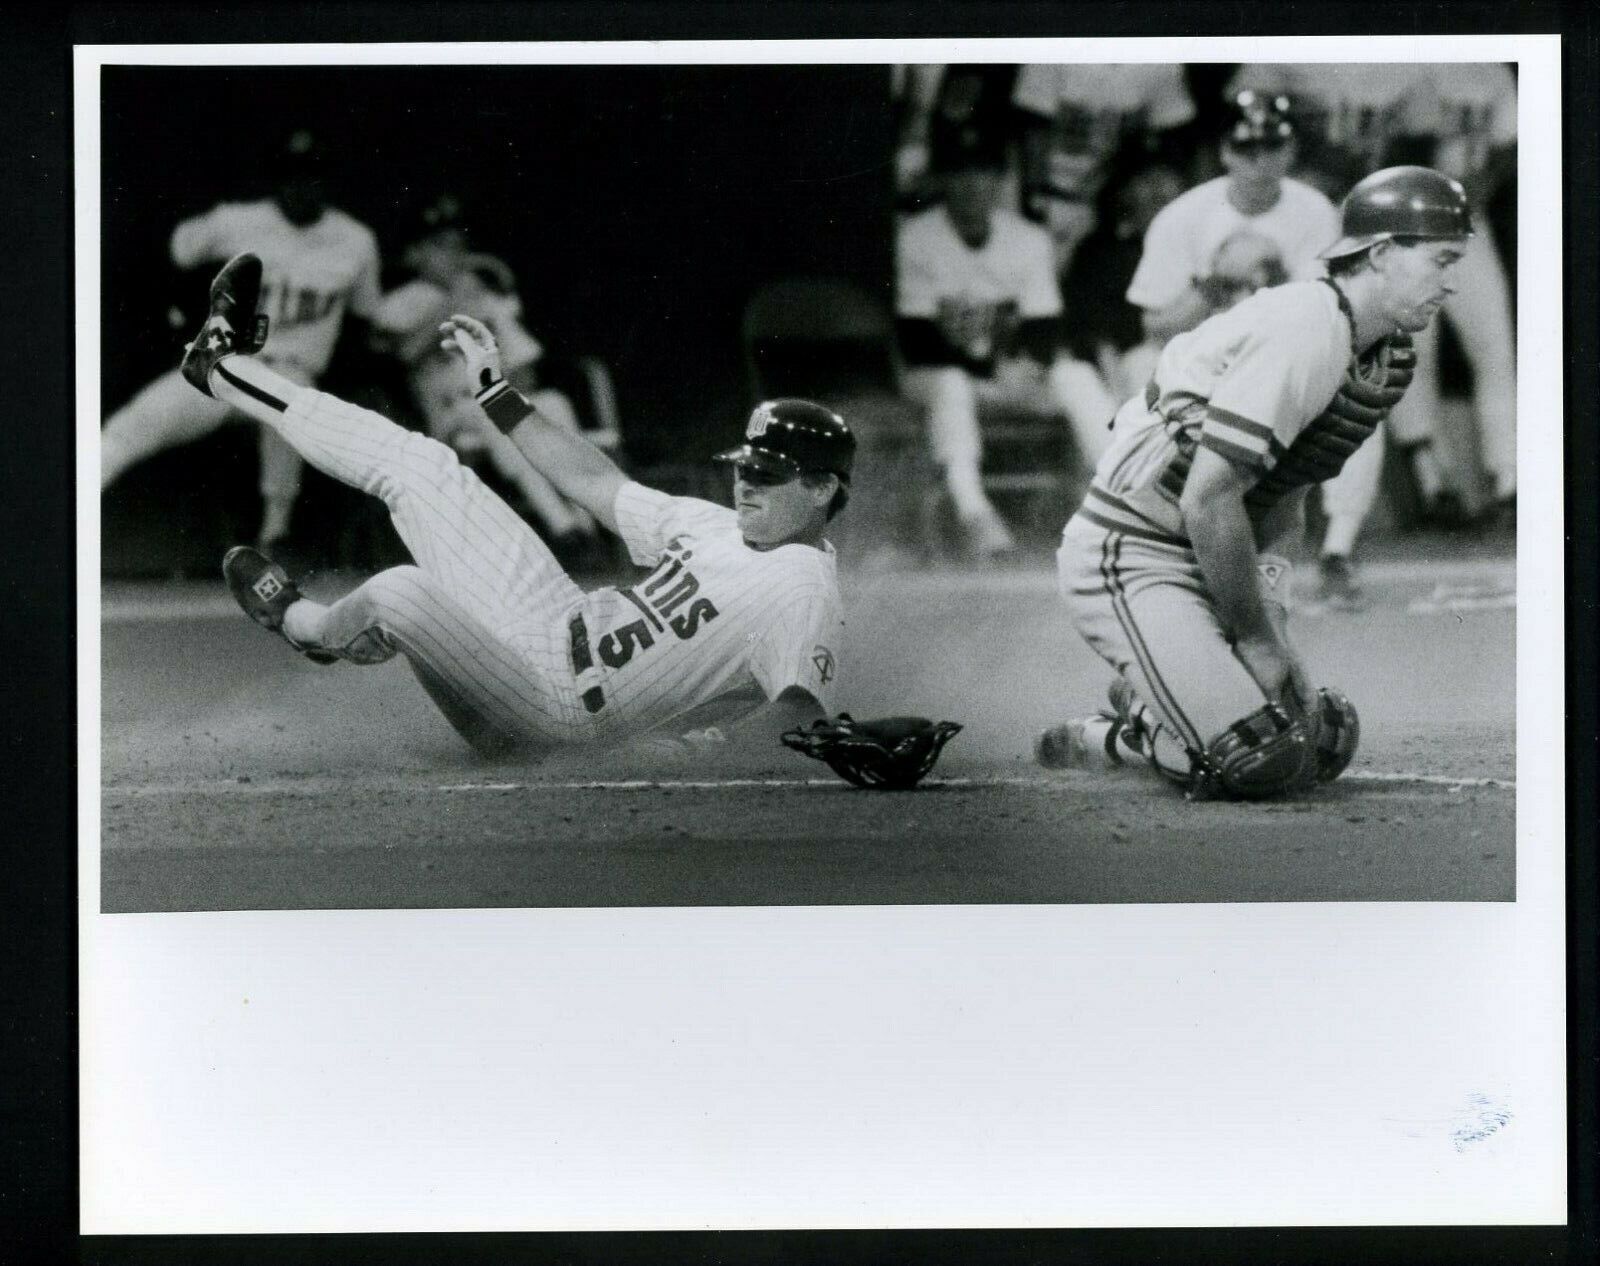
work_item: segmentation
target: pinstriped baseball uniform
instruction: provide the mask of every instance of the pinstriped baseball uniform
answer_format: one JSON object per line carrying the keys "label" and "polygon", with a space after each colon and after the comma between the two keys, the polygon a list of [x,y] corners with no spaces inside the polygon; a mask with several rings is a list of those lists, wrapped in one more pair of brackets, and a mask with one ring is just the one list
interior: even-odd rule
{"label": "pinstriped baseball uniform", "polygon": [[249,358],[228,357],[210,380],[217,395],[272,426],[317,469],[383,500],[417,564],[377,574],[330,609],[318,644],[355,663],[373,663],[402,653],[451,722],[477,746],[509,740],[552,742],[616,741],[639,734],[727,694],[758,688],[769,698],[800,685],[832,711],[842,623],[833,550],[793,544],[759,552],[742,542],[735,511],[696,499],[672,497],[628,481],[614,503],[620,529],[634,561],[654,569],[634,585],[585,593],[566,575],[539,535],[461,464],[449,447],[324,393],[296,386]]}
{"label": "pinstriped baseball uniform", "polygon": [[1156,757],[1164,767],[1187,773],[1189,751],[1202,751],[1228,726],[1262,706],[1263,693],[1233,652],[1188,538],[1179,498],[1198,446],[1259,474],[1243,501],[1253,524],[1292,488],[1328,479],[1342,461],[1324,451],[1319,440],[1332,424],[1323,416],[1352,365],[1352,326],[1332,285],[1314,280],[1264,290],[1166,344],[1148,391],[1119,410],[1113,444],[1102,457],[1083,505],[1066,526],[1057,558],[1059,588],[1078,631],[1162,721]]}
{"label": "pinstriped baseball uniform", "polygon": [[[309,227],[292,224],[273,201],[222,204],[177,226],[170,243],[171,257],[179,267],[190,268],[249,250],[262,258],[264,270],[260,309],[272,319],[273,340],[260,359],[297,383],[312,383],[328,366],[347,311],[363,317],[373,314],[379,299],[379,259],[375,236],[368,228],[344,213],[330,207]],[[233,416],[227,407],[190,389],[175,369],[154,380],[109,419],[101,437],[102,488],[115,481],[125,470],[162,450],[209,435]],[[300,460],[269,431],[263,433],[261,490],[264,495],[293,499],[300,485]]]}

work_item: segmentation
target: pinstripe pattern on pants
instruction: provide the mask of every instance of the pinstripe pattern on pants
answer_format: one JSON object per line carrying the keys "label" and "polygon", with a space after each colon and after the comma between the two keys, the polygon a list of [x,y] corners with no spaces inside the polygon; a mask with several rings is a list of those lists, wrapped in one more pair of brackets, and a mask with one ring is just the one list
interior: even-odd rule
{"label": "pinstripe pattern on pants", "polygon": [[212,377],[218,397],[273,427],[319,471],[381,499],[417,565],[383,571],[329,609],[321,642],[352,661],[369,663],[402,652],[446,715],[469,739],[486,734],[491,747],[504,735],[563,742],[591,737],[592,730],[574,689],[567,619],[585,597],[532,528],[459,461],[450,447],[327,394],[294,385],[256,361],[230,356]]}

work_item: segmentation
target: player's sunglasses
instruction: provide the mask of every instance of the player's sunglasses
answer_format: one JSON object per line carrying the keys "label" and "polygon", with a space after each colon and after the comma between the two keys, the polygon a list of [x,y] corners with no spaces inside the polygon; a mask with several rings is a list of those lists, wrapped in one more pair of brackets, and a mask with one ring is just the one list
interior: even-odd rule
{"label": "player's sunglasses", "polygon": [[738,464],[734,467],[736,477],[745,484],[757,487],[773,487],[782,485],[797,477],[795,473],[776,472],[750,465]]}

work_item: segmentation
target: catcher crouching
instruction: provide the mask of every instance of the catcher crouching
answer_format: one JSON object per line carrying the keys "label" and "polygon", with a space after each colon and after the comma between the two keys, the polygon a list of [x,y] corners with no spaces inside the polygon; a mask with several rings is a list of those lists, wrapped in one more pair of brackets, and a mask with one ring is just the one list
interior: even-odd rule
{"label": "catcher crouching", "polygon": [[1108,711],[1047,730],[1036,742],[1036,759],[1051,768],[1148,764],[1198,797],[1253,799],[1298,792],[1337,777],[1351,763],[1360,735],[1355,706],[1339,691],[1316,688],[1288,633],[1292,551],[1304,532],[1304,498],[1310,487],[1333,477],[1382,422],[1412,379],[1412,336],[1426,329],[1454,289],[1455,269],[1471,231],[1466,195],[1458,183],[1426,167],[1379,170],[1358,184],[1343,202],[1341,237],[1322,252],[1328,276],[1266,289],[1168,342],[1146,391],[1119,409],[1113,443],[1100,461],[1083,504],[1064,528],[1057,582],[1076,630],[1115,672]]}

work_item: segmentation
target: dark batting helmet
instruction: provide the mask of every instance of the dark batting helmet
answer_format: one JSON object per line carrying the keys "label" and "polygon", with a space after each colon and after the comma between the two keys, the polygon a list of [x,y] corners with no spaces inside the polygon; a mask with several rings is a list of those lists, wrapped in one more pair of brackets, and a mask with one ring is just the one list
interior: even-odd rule
{"label": "dark batting helmet", "polygon": [[746,443],[716,455],[714,461],[750,466],[784,475],[828,472],[848,482],[856,446],[855,438],[839,415],[823,406],[805,399],[787,398],[763,402],[754,409],[746,427]]}
{"label": "dark batting helmet", "polygon": [[1327,260],[1361,252],[1380,241],[1401,238],[1464,240],[1472,235],[1468,200],[1461,184],[1439,172],[1422,166],[1399,166],[1375,171],[1353,187],[1342,203],[1342,237],[1318,256]]}
{"label": "dark batting helmet", "polygon": [[1229,118],[1224,140],[1234,148],[1279,147],[1287,144],[1295,135],[1289,97],[1282,95],[1269,95],[1247,89],[1234,95],[1229,102]]}

